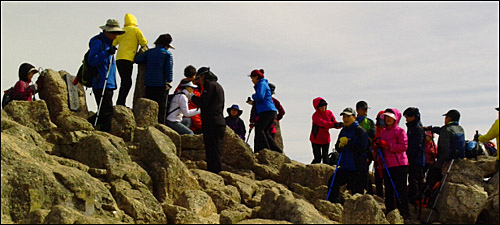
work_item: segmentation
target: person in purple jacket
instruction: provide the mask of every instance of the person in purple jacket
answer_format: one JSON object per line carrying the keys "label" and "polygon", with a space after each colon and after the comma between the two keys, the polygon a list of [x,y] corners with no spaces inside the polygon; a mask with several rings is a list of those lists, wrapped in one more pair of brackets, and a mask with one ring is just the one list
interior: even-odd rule
{"label": "person in purple jacket", "polygon": [[[380,139],[377,139],[376,144],[380,148],[391,177],[390,177],[384,169],[385,203],[387,214],[397,207],[405,219],[409,218],[407,182],[408,170],[408,158],[406,154],[408,146],[408,140],[406,132],[403,128],[398,126],[402,116],[399,110],[392,108],[393,109],[387,108],[384,113],[385,127],[380,134]],[[391,182],[391,178],[394,183],[397,192],[399,196],[398,203],[395,205],[395,191]]]}
{"label": "person in purple jacket", "polygon": [[243,121],[240,117],[243,112],[244,111],[240,110],[238,105],[234,104],[229,108],[227,108],[228,115],[229,116],[225,117],[226,125],[230,127],[238,136],[244,140],[245,140],[246,132],[245,125]]}

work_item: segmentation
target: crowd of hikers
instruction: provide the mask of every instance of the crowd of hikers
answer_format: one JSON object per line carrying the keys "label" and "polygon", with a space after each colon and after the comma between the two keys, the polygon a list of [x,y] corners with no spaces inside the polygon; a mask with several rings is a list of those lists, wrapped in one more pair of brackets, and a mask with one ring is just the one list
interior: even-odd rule
{"label": "crowd of hikers", "polygon": [[[349,107],[344,109],[340,114],[342,121],[338,122],[332,112],[327,109],[328,102],[320,96],[313,100],[312,130],[310,134],[313,156],[312,164],[324,162],[336,166],[335,172],[328,182],[329,188],[327,200],[341,204],[340,187],[347,184],[347,188],[352,194],[368,192],[384,198],[387,212],[398,208],[405,219],[409,216],[409,203],[421,206],[426,205],[425,196],[430,196],[443,179],[443,172],[457,159],[465,158],[466,147],[464,129],[459,125],[460,113],[453,109],[444,114],[444,126],[423,126],[419,109],[411,106],[402,113],[397,108],[388,108],[379,112],[374,120],[367,117],[369,107],[365,101],[358,101],[355,110]],[[149,49],[147,45],[148,41],[137,26],[137,19],[131,14],[125,14],[125,27],[121,28],[116,19],[108,19],[101,32],[89,40],[88,66],[95,67],[98,75],[92,79],[92,88],[99,111],[87,120],[103,131],[110,132],[113,113],[112,97],[117,87],[116,77],[117,67],[121,80],[117,104],[124,106],[132,84],[132,71],[134,63],[145,65],[146,70],[144,79],[145,93],[144,97],[157,102],[159,107],[158,122],[171,128],[180,134],[202,134],[206,150],[207,170],[216,173],[221,171],[222,142],[227,124],[243,141],[247,135],[245,123],[240,117],[243,112],[236,103],[226,109],[228,116],[223,116],[225,100],[223,87],[217,82],[218,78],[208,66],[197,69],[191,64],[184,69],[184,78],[170,95],[173,73],[172,38],[171,34],[161,34],[154,43],[156,47]],[[255,128],[254,147],[255,154],[264,149],[283,153],[283,149],[276,142],[276,126],[285,114],[282,104],[273,96],[276,87],[265,78],[263,69],[252,70],[249,76],[254,86],[255,92],[246,102],[252,106],[250,118],[249,133]],[[19,79],[9,95],[12,100],[32,101],[34,95],[43,85],[40,76],[36,83],[30,84],[34,75],[40,72],[32,64],[24,63],[19,68]],[[498,118],[485,136],[476,134],[474,140],[486,144],[495,138],[498,145],[499,133]],[[329,129],[341,129],[334,147],[334,158],[329,152],[331,139]],[[373,168],[375,190],[372,190],[372,182],[369,176],[369,168]],[[406,120],[407,132],[399,126],[403,115]],[[496,171],[499,166],[498,150],[496,152]],[[435,134],[439,135],[438,143],[433,142]]]}

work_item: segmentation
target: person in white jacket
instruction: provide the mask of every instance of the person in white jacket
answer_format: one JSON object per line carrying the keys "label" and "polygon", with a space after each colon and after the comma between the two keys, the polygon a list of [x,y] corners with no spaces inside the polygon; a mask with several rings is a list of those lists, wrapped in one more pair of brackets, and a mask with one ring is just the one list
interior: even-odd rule
{"label": "person in white jacket", "polygon": [[167,111],[168,115],[167,116],[166,125],[173,129],[180,134],[194,134],[190,127],[189,129],[191,121],[190,117],[200,114],[199,108],[190,110],[188,107],[188,99],[187,95],[192,94],[194,89],[198,87],[190,81],[181,82],[180,90],[173,95],[172,101],[168,110]]}

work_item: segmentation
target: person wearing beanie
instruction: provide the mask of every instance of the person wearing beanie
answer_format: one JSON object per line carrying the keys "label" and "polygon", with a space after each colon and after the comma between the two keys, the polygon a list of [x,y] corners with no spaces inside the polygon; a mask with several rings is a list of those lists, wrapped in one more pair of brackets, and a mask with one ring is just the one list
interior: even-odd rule
{"label": "person wearing beanie", "polygon": [[[12,96],[12,100],[33,101],[33,95],[37,93],[39,88],[37,84],[30,84],[34,75],[39,72],[34,66],[28,63],[24,63],[20,65],[18,73],[19,79],[16,83],[14,87]],[[42,80],[39,78],[37,83]]]}
{"label": "person wearing beanie", "polygon": [[337,121],[334,115],[331,111],[327,109],[327,103],[322,97],[318,97],[313,100],[313,107],[316,109],[312,116],[312,129],[310,135],[310,140],[312,145],[313,153],[314,158],[311,164],[321,163],[323,161],[324,165],[328,163],[328,153],[331,140],[330,136],[329,129],[334,128],[338,129],[342,128],[343,124],[338,122]]}
{"label": "person wearing beanie", "polygon": [[262,69],[258,70],[254,69],[249,76],[254,86],[256,93],[252,95],[252,98],[256,108],[259,119],[256,121],[255,126],[254,151],[256,153],[260,152],[264,148],[274,151],[282,153],[282,149],[277,145],[274,139],[270,133],[271,133],[272,126],[277,116],[277,110],[272,99],[272,94],[268,82],[268,80],[264,78],[264,70]]}
{"label": "person wearing beanie", "polygon": [[117,101],[115,105],[121,105],[125,106],[126,100],[127,97],[132,85],[132,74],[134,59],[138,49],[138,45],[142,48],[147,48],[147,41],[141,30],[138,28],[137,19],[133,14],[127,13],[125,16],[124,21],[125,21],[123,29],[126,32],[122,35],[119,35],[113,42],[114,47],[118,45],[116,60],[116,64],[121,80],[121,84]]}
{"label": "person wearing beanie", "polygon": [[[181,85],[183,82],[187,82],[191,81],[194,82],[196,76],[196,72],[197,72],[195,67],[191,65],[189,65],[185,67],[184,72],[184,77],[176,88],[174,92],[175,93],[176,93],[181,89]],[[202,129],[202,125],[201,114],[200,114],[190,117],[191,120],[191,124],[190,129],[196,134],[200,134]],[[199,97],[201,96],[202,89],[201,88],[203,87],[199,86],[193,90],[193,94]],[[189,109],[194,109],[199,108],[198,106],[191,101],[188,102]]]}
{"label": "person wearing beanie", "polygon": [[237,104],[233,104],[230,108],[227,108],[228,117],[225,117],[226,125],[232,129],[238,136],[244,140],[246,136],[246,132],[245,125],[243,121],[240,117],[243,112],[244,111],[240,110],[238,105]]}
{"label": "person wearing beanie", "polygon": [[[480,141],[478,142],[486,143],[490,141],[494,138],[496,138],[496,143],[497,141],[496,147],[497,145],[496,158],[496,170],[498,173],[500,165],[499,160],[499,151],[498,145],[500,144],[499,141],[499,119],[497,118],[488,131],[487,134],[483,135],[481,135],[475,139]],[[500,110],[499,108],[498,108],[495,109],[498,111]],[[499,114],[498,113],[500,119],[500,112]]]}
{"label": "person wearing beanie", "polygon": [[172,39],[171,34],[161,34],[154,43],[156,47],[136,55],[133,61],[139,64],[144,63],[146,64],[146,71],[144,80],[145,90],[145,97],[158,103],[159,106],[158,119],[159,124],[165,124],[166,110],[165,108],[167,104],[169,90],[172,88],[171,83],[173,79],[173,57],[169,49],[174,47],[171,45]]}
{"label": "person wearing beanie", "polygon": [[407,155],[409,163],[408,189],[408,193],[409,203],[415,205],[417,204],[417,200],[421,199],[421,194],[423,190],[424,186],[425,158],[425,133],[422,127],[421,116],[418,108],[414,107],[409,107],[402,113],[406,119],[408,143]]}

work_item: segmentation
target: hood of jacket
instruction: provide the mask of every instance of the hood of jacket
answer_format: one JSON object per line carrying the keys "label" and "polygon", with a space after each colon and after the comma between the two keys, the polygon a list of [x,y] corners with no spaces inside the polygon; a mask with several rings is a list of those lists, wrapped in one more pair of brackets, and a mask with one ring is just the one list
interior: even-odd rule
{"label": "hood of jacket", "polygon": [[318,97],[314,99],[313,100],[313,106],[316,111],[318,111],[318,106],[321,101],[325,101],[326,102],[323,98],[319,97]]}
{"label": "hood of jacket", "polygon": [[400,111],[395,108],[390,108],[394,113],[396,117],[396,119],[395,123],[391,126],[385,127],[391,129],[397,127],[399,127],[399,123],[401,119],[402,115],[401,115]]}
{"label": "hood of jacket", "polygon": [[129,13],[128,12],[125,16],[125,21],[124,26],[137,26],[137,18],[133,15]]}
{"label": "hood of jacket", "polygon": [[18,75],[20,80],[27,82],[31,82],[31,80],[28,80],[28,73],[32,68],[36,68],[34,66],[28,63],[23,63],[19,68]]}

